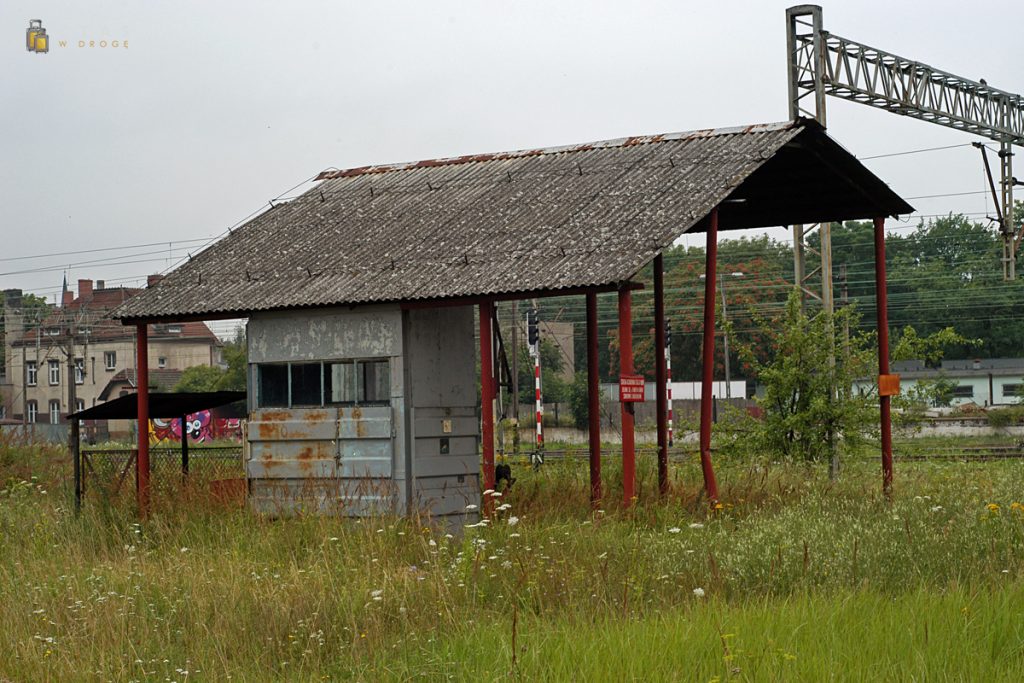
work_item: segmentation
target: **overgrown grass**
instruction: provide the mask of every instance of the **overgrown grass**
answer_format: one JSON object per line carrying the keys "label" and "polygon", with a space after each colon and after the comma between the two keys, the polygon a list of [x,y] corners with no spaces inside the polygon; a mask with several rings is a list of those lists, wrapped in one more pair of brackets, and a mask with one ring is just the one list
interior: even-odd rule
{"label": "overgrown grass", "polygon": [[0,455],[0,640],[0,678],[15,680],[415,680],[568,680],[1019,680],[1024,672],[1024,563],[1024,465],[1017,463],[917,463],[900,467],[893,500],[882,497],[876,461],[850,462],[838,483],[829,483],[821,467],[719,461],[724,509],[711,513],[699,493],[699,471],[693,462],[676,466],[671,498],[657,501],[651,457],[641,460],[642,500],[632,512],[617,505],[619,473],[607,462],[605,512],[588,513],[585,462],[562,462],[535,473],[520,468],[515,488],[496,501],[501,508],[490,525],[476,526],[469,514],[453,534],[427,521],[389,518],[354,520],[311,517],[272,520],[213,504],[201,494],[185,494],[171,506],[165,499],[146,522],[136,520],[129,505],[90,501],[81,517],[71,515],[61,451],[8,444]]}

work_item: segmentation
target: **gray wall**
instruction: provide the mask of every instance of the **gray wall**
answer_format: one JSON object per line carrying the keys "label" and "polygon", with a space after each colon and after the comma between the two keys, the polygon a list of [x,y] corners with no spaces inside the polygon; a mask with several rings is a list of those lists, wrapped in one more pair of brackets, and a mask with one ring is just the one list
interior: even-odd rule
{"label": "gray wall", "polygon": [[[448,307],[402,311],[397,305],[256,314],[249,319],[250,405],[246,455],[252,505],[271,514],[300,508],[348,514],[416,509],[437,516],[464,515],[468,504],[479,505],[479,428],[473,307]],[[386,357],[391,361],[391,407],[257,408],[255,404],[256,363],[323,360]]]}
{"label": "gray wall", "polygon": [[[479,428],[473,308],[468,306],[413,310],[407,313],[407,340],[410,369],[414,459],[412,463],[415,480],[413,502],[416,507],[436,515],[463,515],[467,504],[479,505]],[[441,453],[445,439],[448,453]]]}

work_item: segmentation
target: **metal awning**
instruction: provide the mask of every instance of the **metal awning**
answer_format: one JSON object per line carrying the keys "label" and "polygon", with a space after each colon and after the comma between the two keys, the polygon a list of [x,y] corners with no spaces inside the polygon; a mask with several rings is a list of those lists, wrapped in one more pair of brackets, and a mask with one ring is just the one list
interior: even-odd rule
{"label": "metal awning", "polygon": [[[230,405],[245,401],[246,393],[241,391],[217,391],[208,392],[148,393],[149,417],[171,419],[193,414],[205,410],[225,406],[232,406],[222,412],[231,412],[230,417],[244,417],[246,413],[244,404],[235,407]],[[137,419],[138,393],[132,393],[69,415],[70,420],[121,419]]]}

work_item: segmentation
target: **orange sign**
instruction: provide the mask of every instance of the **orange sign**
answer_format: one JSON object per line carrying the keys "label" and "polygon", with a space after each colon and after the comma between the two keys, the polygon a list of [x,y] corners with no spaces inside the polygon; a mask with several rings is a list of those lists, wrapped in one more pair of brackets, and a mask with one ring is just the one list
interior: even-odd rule
{"label": "orange sign", "polygon": [[896,374],[887,374],[885,375],[880,375],[878,379],[879,396],[894,396],[900,394],[900,375]]}

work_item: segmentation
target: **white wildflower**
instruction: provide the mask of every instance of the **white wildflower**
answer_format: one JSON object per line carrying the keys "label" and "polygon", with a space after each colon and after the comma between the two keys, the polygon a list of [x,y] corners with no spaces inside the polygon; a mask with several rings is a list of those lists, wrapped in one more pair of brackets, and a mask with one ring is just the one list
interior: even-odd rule
{"label": "white wildflower", "polygon": [[478,505],[474,504],[467,504],[464,508],[468,511],[474,511],[478,509]]}
{"label": "white wildflower", "polygon": [[698,587],[693,589],[693,593],[697,598],[701,598],[705,597],[705,591],[702,587]]}
{"label": "white wildflower", "polygon": [[691,523],[689,526],[690,529],[703,529],[704,525],[700,523]]}
{"label": "white wildflower", "polygon": [[507,520],[507,524],[510,526],[515,526],[520,521],[518,517],[514,516],[510,516]]}
{"label": "white wildflower", "polygon": [[678,527],[673,527],[668,529],[668,533],[675,534],[681,533],[681,529]]}

